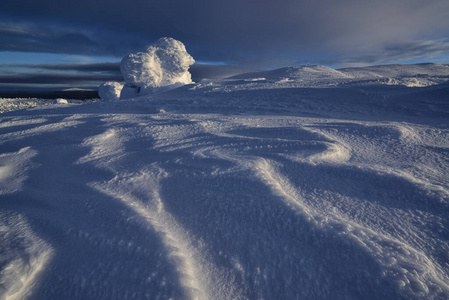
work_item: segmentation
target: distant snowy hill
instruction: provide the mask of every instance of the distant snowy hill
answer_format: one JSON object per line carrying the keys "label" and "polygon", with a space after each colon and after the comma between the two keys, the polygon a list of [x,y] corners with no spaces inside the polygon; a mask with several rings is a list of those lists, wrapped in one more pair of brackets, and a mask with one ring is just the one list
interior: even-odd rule
{"label": "distant snowy hill", "polygon": [[447,65],[386,66],[335,70],[321,66],[290,67],[271,71],[244,74],[223,80],[205,80],[163,93],[116,101],[50,101],[35,98],[33,107],[23,99],[3,99],[6,108],[0,116],[0,299],[350,299],[449,299],[449,73]]}
{"label": "distant snowy hill", "polygon": [[412,87],[419,87],[440,84],[449,80],[449,65],[445,64],[417,64],[413,65],[389,65],[355,68],[348,68],[335,70],[324,66],[315,65],[296,67],[289,67],[268,71],[248,73],[231,77],[231,79],[240,79],[248,81],[255,80],[265,80],[269,83],[281,84],[286,87],[288,86],[303,87],[318,87],[341,86],[349,85],[353,86],[380,85],[400,85]]}
{"label": "distant snowy hill", "polygon": [[420,64],[400,65],[399,64],[393,65],[386,65],[376,66],[357,68],[349,68],[339,69],[339,71],[348,75],[354,78],[358,78],[362,77],[364,78],[387,77],[392,78],[411,77],[415,76],[420,77],[443,77],[448,78],[449,74],[449,64],[442,64],[424,63]]}
{"label": "distant snowy hill", "polygon": [[362,79],[368,82],[378,79],[382,82],[393,85],[403,85],[412,87],[415,86],[426,86],[438,84],[449,81],[449,65],[445,64],[432,64],[428,63],[426,64],[404,65],[392,65],[378,66],[359,68],[352,68],[340,69],[339,71],[355,79]]}

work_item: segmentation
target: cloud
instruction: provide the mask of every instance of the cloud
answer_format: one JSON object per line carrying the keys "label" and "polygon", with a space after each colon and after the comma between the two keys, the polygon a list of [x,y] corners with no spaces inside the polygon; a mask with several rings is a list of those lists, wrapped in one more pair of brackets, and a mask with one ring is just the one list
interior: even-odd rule
{"label": "cloud", "polygon": [[0,39],[3,41],[0,44],[0,51],[46,52],[47,53],[78,53],[95,54],[100,46],[94,39],[82,32],[74,30],[63,30],[47,27],[38,27],[26,26],[18,24],[0,24]]}
{"label": "cloud", "polygon": [[354,66],[375,65],[393,63],[415,62],[436,61],[440,61],[447,62],[449,50],[449,40],[441,39],[436,40],[414,41],[403,42],[386,46],[385,48],[375,53],[371,53],[362,55],[358,55],[350,57],[337,57],[335,58],[322,60],[322,64],[344,66]]}
{"label": "cloud", "polygon": [[429,58],[443,54],[449,52],[449,40],[444,40],[440,39],[438,40],[417,41],[407,42],[401,43],[386,47],[384,54],[385,58],[396,59],[408,59],[425,58]]}
{"label": "cloud", "polygon": [[120,73],[120,63],[118,62],[116,63],[102,63],[80,64],[48,64],[26,65],[24,64],[12,65],[9,66],[13,66],[25,68],[40,69],[52,70],[65,71],[72,71],[95,72],[101,72],[116,73]]}
{"label": "cloud", "polygon": [[44,24],[0,23],[0,51],[40,52],[43,53],[56,53],[80,55],[86,55],[109,56],[121,57],[129,53],[134,48],[141,48],[149,42],[133,34],[125,34],[115,33],[108,30],[98,30],[86,29],[74,26],[61,26],[57,24]]}
{"label": "cloud", "polygon": [[[122,82],[123,78],[120,71],[120,62],[110,62],[112,63],[52,64],[12,64],[0,66],[1,71],[4,75],[0,77],[0,84],[30,84],[67,84],[95,85],[107,81],[115,81]],[[198,82],[205,78],[212,79],[224,78],[243,73],[253,71],[252,69],[237,66],[210,64],[201,63],[192,65],[189,70],[192,76],[193,82]],[[44,71],[55,71],[55,73],[47,73]],[[20,69],[21,73],[13,72]]]}
{"label": "cloud", "polygon": [[[123,78],[120,72],[120,62],[113,63],[70,64],[19,64],[3,65],[2,68],[10,70],[19,69],[27,73],[1,72],[8,75],[0,76],[0,84],[91,84],[95,85],[99,82],[112,81],[122,82]],[[237,66],[209,64],[193,64],[189,70],[192,76],[193,81],[198,82],[205,78],[210,79],[216,79],[229,77],[235,75],[255,70]],[[46,70],[56,71],[58,73],[41,73]],[[76,70],[76,73],[71,72]]]}
{"label": "cloud", "polygon": [[[408,0],[386,0],[368,1],[346,0],[318,0],[314,1],[298,0],[236,0],[220,1],[210,0],[190,1],[172,0],[158,1],[134,0],[125,4],[118,0],[82,1],[75,6],[71,0],[46,0],[46,6],[34,0],[2,0],[1,19],[16,25],[0,31],[1,50],[30,51],[48,51],[60,53],[77,53],[103,55],[124,55],[128,52],[135,51],[163,36],[171,36],[183,42],[196,60],[219,61],[249,66],[271,67],[299,62],[314,62],[317,58],[333,56],[344,59],[380,53],[390,45],[400,45],[409,41],[435,40],[449,35],[448,11],[449,0],[412,1]],[[19,27],[17,20],[22,20]]]}
{"label": "cloud", "polygon": [[38,74],[26,74],[4,75],[0,76],[0,84],[67,84],[74,84],[78,85],[83,84],[91,84],[94,82],[99,83],[106,81],[123,81],[122,75],[99,75],[77,74],[46,73],[42,74],[40,73]]}
{"label": "cloud", "polygon": [[4,85],[34,85],[38,84],[45,85],[82,85],[97,86],[101,83],[107,81],[123,81],[119,67],[120,63],[92,63],[90,64],[16,64],[4,65],[0,67],[1,73],[3,74],[0,78],[0,84]]}

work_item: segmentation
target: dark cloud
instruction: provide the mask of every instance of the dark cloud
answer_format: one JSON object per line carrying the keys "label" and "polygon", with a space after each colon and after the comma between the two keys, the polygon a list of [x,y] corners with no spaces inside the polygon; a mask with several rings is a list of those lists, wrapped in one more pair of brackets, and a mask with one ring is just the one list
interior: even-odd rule
{"label": "dark cloud", "polygon": [[425,41],[406,42],[388,46],[376,53],[372,53],[368,54],[349,57],[338,57],[327,60],[325,59],[321,61],[324,64],[345,66],[358,65],[371,65],[400,62],[417,60],[426,61],[432,61],[435,59],[443,56],[449,52],[449,40],[429,40]]}
{"label": "dark cloud", "polygon": [[299,0],[229,0],[225,1],[203,0],[194,1],[168,0],[163,1],[147,0],[133,0],[125,2],[116,0],[41,0],[2,0],[0,17],[2,21],[20,27],[0,30],[1,50],[113,55],[122,55],[126,52],[134,51],[162,36],[171,36],[184,42],[189,52],[198,60],[221,61],[249,66],[270,67],[305,62],[315,62],[321,57],[349,58],[372,54],[385,53],[386,47],[396,47],[405,43],[422,40],[434,40],[449,35],[449,0],[385,0],[369,1],[347,0],[317,0],[313,1]]}
{"label": "dark cloud", "polygon": [[[78,84],[87,85],[85,84],[95,85],[95,83],[109,81],[124,81],[120,71],[120,62],[114,63],[73,64],[37,64],[33,65],[25,64],[6,65],[3,67],[14,68],[19,68],[22,70],[29,70],[34,72],[15,74],[17,73],[10,73],[6,75],[0,76],[0,84]],[[216,79],[228,77],[245,72],[254,71],[254,69],[244,68],[237,66],[202,64],[193,64],[189,70],[191,73],[193,81],[198,82],[205,78],[210,79]],[[58,71],[58,73],[39,73],[44,70],[49,70]],[[68,73],[71,71],[76,71],[76,73]]]}
{"label": "dark cloud", "polygon": [[386,59],[411,59],[419,57],[424,57],[431,58],[440,55],[444,53],[449,53],[449,40],[429,40],[425,41],[418,41],[401,43],[386,47],[384,55]]}
{"label": "dark cloud", "polygon": [[36,27],[10,24],[0,24],[0,39],[3,41],[0,44],[0,51],[44,52],[49,53],[72,53],[95,54],[101,46],[92,38],[81,32],[78,32],[74,30],[62,30],[46,27]]}
{"label": "dark cloud", "polygon": [[[0,66],[0,81],[0,87],[9,91],[21,92],[26,87],[35,89],[40,86],[51,85],[56,87],[62,85],[66,87],[77,86],[97,86],[101,83],[107,81],[123,81],[120,71],[120,63],[95,63],[91,64],[12,64]],[[51,73],[48,71],[56,71]]]}
{"label": "dark cloud", "polygon": [[[109,81],[115,81],[122,82],[123,78],[120,72],[120,62],[113,63],[70,64],[25,64],[3,65],[9,69],[16,69],[25,71],[19,74],[10,72],[0,76],[0,84],[12,84],[16,86],[19,84],[25,85],[48,84],[71,86],[69,85],[95,86],[102,82]],[[228,77],[245,72],[254,71],[253,69],[244,68],[237,66],[221,65],[199,64],[195,64],[190,67],[189,71],[191,72],[193,81],[198,82],[205,78],[210,79],[215,79]],[[45,73],[46,70],[56,71],[58,73]]]}
{"label": "dark cloud", "polygon": [[97,30],[78,28],[73,26],[69,27],[54,25],[11,23],[0,23],[0,51],[40,52],[45,53],[54,53],[73,54],[88,55],[111,56],[121,57],[131,52],[133,48],[140,48],[149,43],[133,34],[124,34],[122,35],[105,30]]}
{"label": "dark cloud", "polygon": [[[64,72],[75,71],[86,74],[107,74],[116,76],[122,81],[120,69],[120,62],[116,62],[112,63],[70,64],[11,64],[2,66],[10,69],[21,68],[19,69],[33,71],[52,70],[60,72]],[[194,81],[199,81],[206,78],[209,79],[216,79],[228,77],[246,72],[254,71],[255,70],[238,66],[226,65],[202,64],[193,64],[189,70]],[[18,78],[25,78],[29,75],[32,79],[40,75],[33,73],[31,74],[20,74]],[[51,77],[55,77],[59,74],[64,74],[62,73],[54,73]],[[9,74],[17,75],[17,74],[9,72]],[[104,78],[101,75],[100,78]]]}
{"label": "dark cloud", "polygon": [[120,73],[120,63],[118,62],[116,63],[103,63],[81,64],[45,64],[27,65],[23,64],[19,65],[9,65],[13,66],[25,68],[40,69],[50,70],[67,71],[71,71],[94,72]]}
{"label": "dark cloud", "polygon": [[26,74],[4,75],[0,76],[0,84],[67,84],[79,85],[88,84],[92,84],[93,82],[118,81],[123,81],[122,75],[100,75],[78,74],[45,73],[44,74],[38,73],[40,74]]}

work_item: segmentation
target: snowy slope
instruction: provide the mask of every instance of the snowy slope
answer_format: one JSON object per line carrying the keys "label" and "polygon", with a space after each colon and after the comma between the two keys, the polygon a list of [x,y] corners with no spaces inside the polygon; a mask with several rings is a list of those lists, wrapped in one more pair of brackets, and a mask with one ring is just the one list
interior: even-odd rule
{"label": "snowy slope", "polygon": [[[444,84],[418,88],[382,85],[331,86],[329,77],[347,81],[348,73],[315,66],[309,69],[293,68],[218,81],[204,81],[161,94],[124,101],[58,104],[7,112],[0,116],[0,299],[407,299],[447,299],[449,294],[449,86]],[[300,79],[318,86],[301,87]],[[326,79],[316,72],[331,74]]]}

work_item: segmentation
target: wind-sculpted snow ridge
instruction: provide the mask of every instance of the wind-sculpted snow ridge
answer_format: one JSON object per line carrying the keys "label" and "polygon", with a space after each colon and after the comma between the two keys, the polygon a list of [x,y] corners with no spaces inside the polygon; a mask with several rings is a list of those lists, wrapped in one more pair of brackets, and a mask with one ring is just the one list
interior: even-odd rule
{"label": "wind-sculpted snow ridge", "polygon": [[[254,74],[255,81],[244,78],[202,82],[161,94],[120,101],[100,101],[83,105],[53,105],[2,114],[0,124],[0,299],[447,299],[449,295],[449,161],[449,139],[447,87],[443,85],[421,88],[371,86],[307,88],[289,87],[266,74]],[[306,72],[334,72],[315,66]],[[289,79],[297,81],[303,76],[299,73]],[[292,75],[305,69],[291,68]]]}

